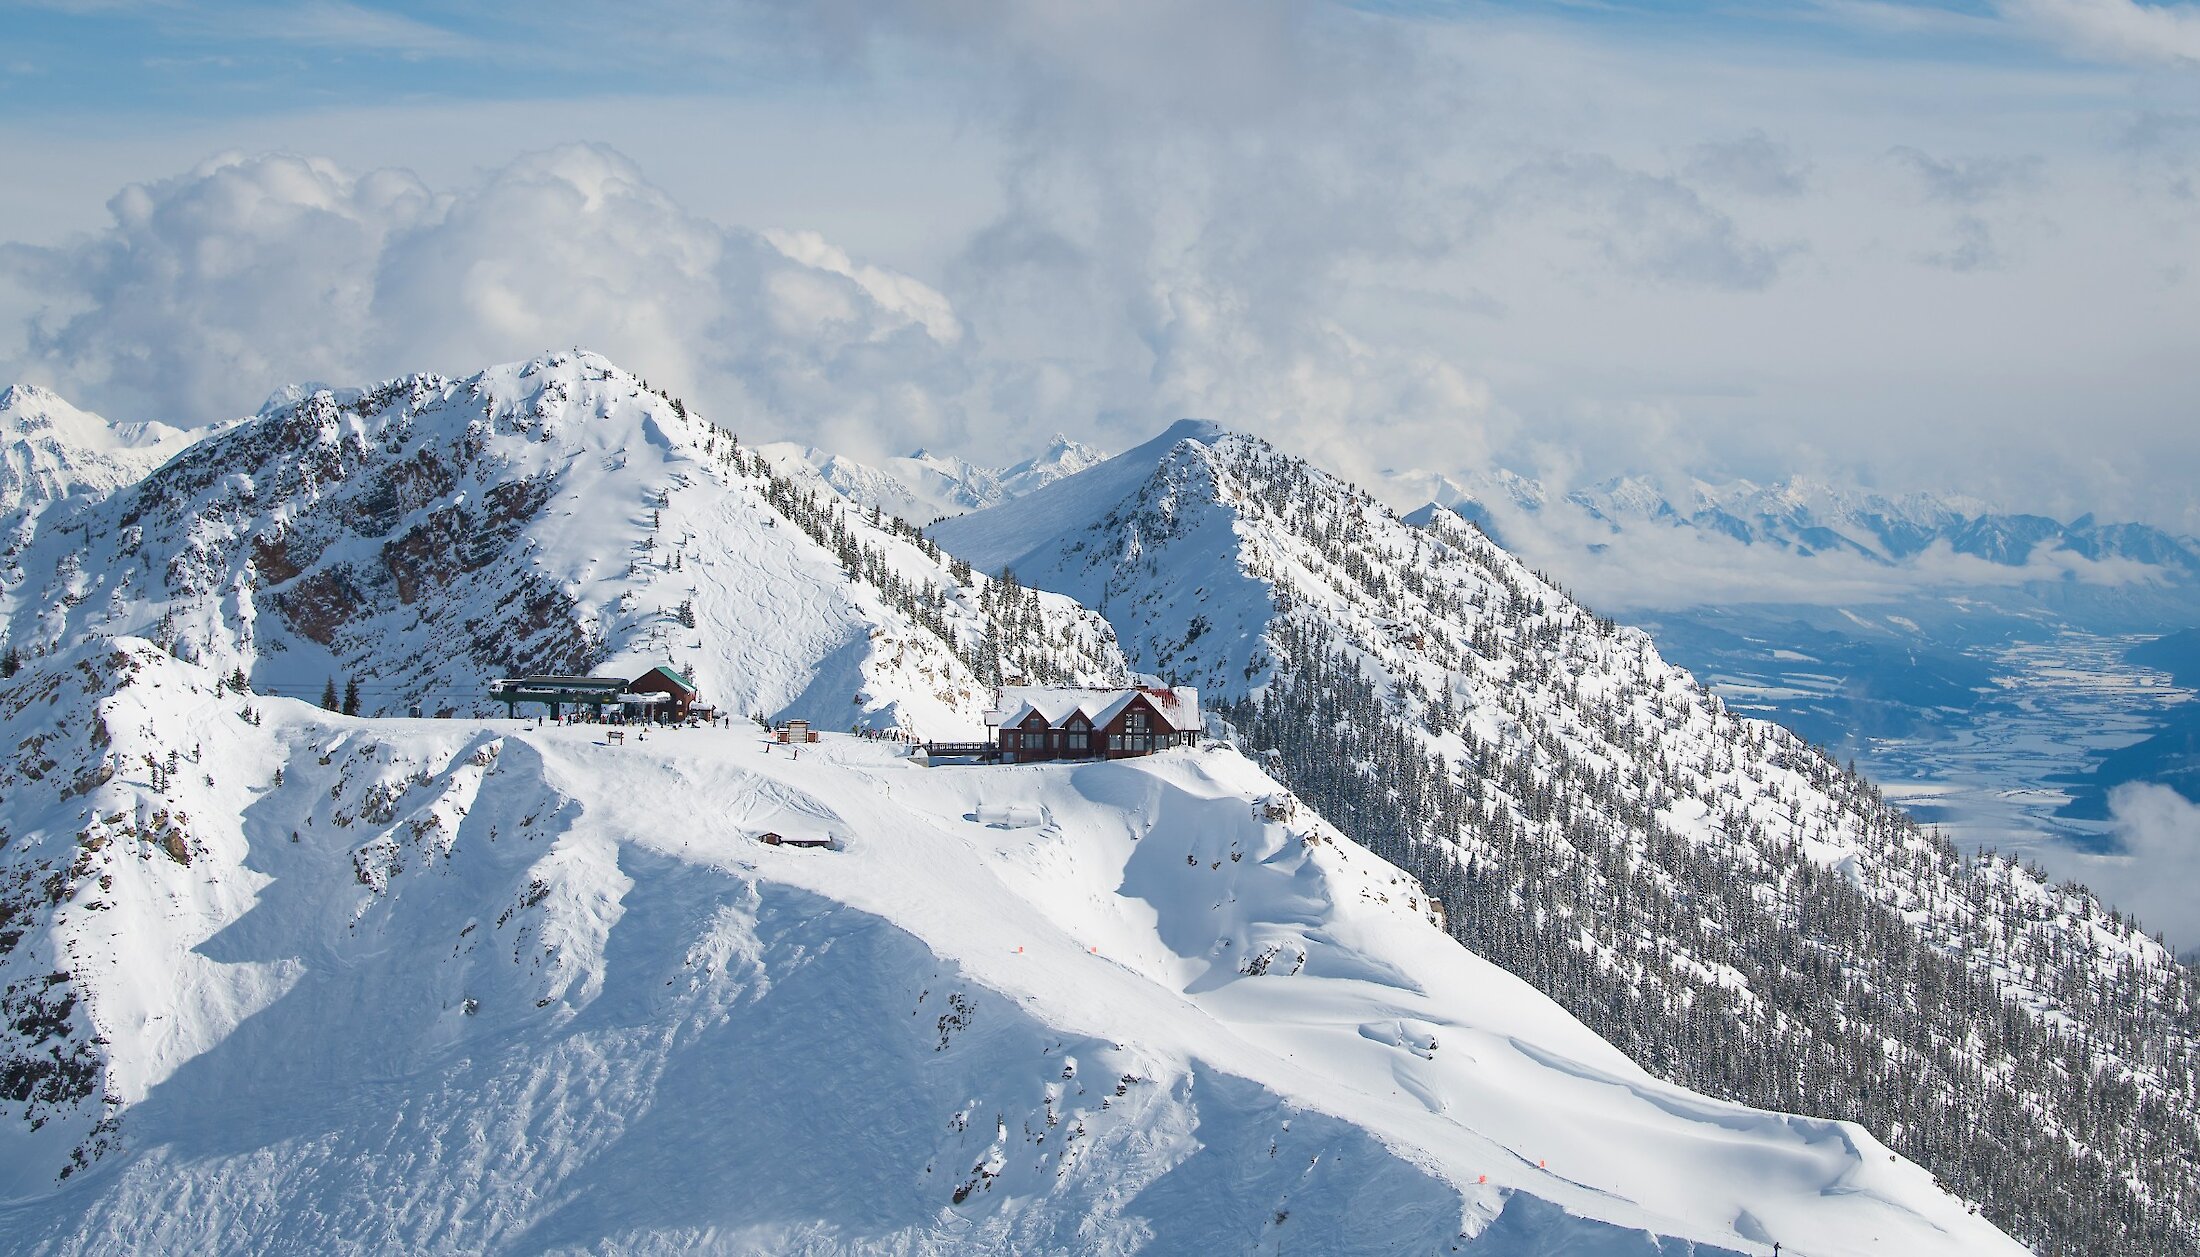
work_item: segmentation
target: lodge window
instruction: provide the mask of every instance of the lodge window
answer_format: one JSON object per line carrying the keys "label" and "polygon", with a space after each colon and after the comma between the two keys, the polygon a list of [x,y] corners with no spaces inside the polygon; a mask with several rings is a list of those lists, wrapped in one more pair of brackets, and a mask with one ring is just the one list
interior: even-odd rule
{"label": "lodge window", "polygon": [[1067,741],[1068,749],[1081,751],[1087,749],[1088,739],[1087,733],[1080,731],[1075,731],[1067,734]]}
{"label": "lodge window", "polygon": [[1110,734],[1109,739],[1110,751],[1120,751],[1125,749],[1125,740],[1122,734]]}

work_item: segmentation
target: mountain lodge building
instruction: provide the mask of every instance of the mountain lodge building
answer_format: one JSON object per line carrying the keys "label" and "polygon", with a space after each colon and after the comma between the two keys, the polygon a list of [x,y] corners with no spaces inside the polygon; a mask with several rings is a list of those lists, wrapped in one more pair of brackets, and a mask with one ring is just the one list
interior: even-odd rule
{"label": "mountain lodge building", "polygon": [[1121,689],[1019,686],[1002,689],[1000,708],[988,722],[998,724],[996,749],[1002,763],[1029,763],[1068,760],[1128,758],[1198,741],[1202,727],[1197,689],[1190,687],[1134,687]]}
{"label": "mountain lodge building", "polygon": [[682,674],[667,666],[656,666],[626,686],[629,692],[641,695],[662,695],[662,709],[675,721],[684,721],[690,717],[698,692],[694,685]]}
{"label": "mountain lodge building", "polygon": [[562,716],[566,708],[587,709],[594,718],[601,719],[607,706],[630,719],[683,721],[695,714],[712,714],[712,709],[697,706],[698,689],[683,674],[668,666],[657,666],[631,681],[613,677],[550,675],[527,675],[490,681],[489,698],[506,704],[508,716],[516,717],[520,702],[543,702],[552,720]]}

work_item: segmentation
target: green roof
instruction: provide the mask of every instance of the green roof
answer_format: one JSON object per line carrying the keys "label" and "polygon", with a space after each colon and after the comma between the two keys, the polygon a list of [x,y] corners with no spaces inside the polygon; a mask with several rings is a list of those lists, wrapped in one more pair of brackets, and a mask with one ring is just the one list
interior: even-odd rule
{"label": "green roof", "polygon": [[697,689],[686,676],[667,665],[659,665],[652,668],[629,684],[637,684],[653,673],[662,673],[682,689],[691,692]]}

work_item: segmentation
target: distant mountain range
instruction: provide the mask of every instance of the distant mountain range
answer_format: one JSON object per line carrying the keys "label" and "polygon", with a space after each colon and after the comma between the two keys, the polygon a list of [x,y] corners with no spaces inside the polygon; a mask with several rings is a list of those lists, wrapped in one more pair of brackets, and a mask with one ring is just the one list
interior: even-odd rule
{"label": "distant mountain range", "polygon": [[0,584],[13,584],[22,578],[14,560],[35,532],[38,519],[55,503],[82,494],[104,494],[136,481],[203,433],[183,430],[156,423],[112,424],[41,387],[17,384],[0,391]]}
{"label": "distant mountain range", "polygon": [[1764,486],[1744,479],[1716,483],[1693,479],[1680,494],[1670,494],[1646,476],[1619,477],[1561,494],[1533,478],[1502,470],[1456,477],[1404,472],[1391,481],[1400,490],[1459,512],[1505,544],[1527,543],[1530,530],[1596,551],[1616,536],[1661,527],[1786,551],[1800,557],[1844,555],[1891,567],[1915,560],[1937,547],[2001,566],[2024,567],[2060,552],[2091,562],[2126,560],[2186,579],[2200,578],[2200,540],[2140,523],[2105,522],[2090,513],[2065,522],[2037,514],[2005,511],[1979,499],[1956,495],[1912,494],[1888,495],[1796,476]]}
{"label": "distant mountain range", "polygon": [[758,450],[784,471],[801,469],[813,472],[842,497],[921,524],[999,505],[1104,461],[1109,455],[1058,434],[1040,454],[1004,468],[983,467],[961,458],[920,449],[906,456],[890,458],[875,466],[808,446],[785,442],[760,445]]}

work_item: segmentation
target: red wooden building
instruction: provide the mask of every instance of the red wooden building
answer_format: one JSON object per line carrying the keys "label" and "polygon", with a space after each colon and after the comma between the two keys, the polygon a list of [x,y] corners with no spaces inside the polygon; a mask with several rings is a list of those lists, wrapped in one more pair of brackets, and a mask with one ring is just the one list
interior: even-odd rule
{"label": "red wooden building", "polygon": [[684,675],[666,666],[657,666],[627,685],[627,692],[639,695],[664,695],[658,711],[674,721],[685,721],[693,712],[698,691]]}
{"label": "red wooden building", "polygon": [[994,716],[999,757],[1005,763],[1124,758],[1197,742],[1202,726],[1197,689],[1182,686],[1109,689],[1051,687],[1006,687],[1002,692],[1001,708]]}

